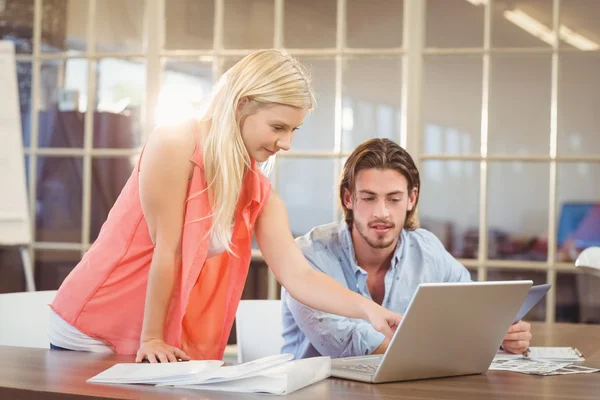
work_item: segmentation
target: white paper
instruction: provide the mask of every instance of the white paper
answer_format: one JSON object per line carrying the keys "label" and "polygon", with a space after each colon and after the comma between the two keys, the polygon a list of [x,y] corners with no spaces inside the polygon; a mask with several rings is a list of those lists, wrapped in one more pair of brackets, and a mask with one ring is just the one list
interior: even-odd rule
{"label": "white paper", "polygon": [[496,354],[493,360],[494,361],[503,360],[524,359],[525,357],[521,354],[515,354],[506,352],[502,350],[501,350],[496,353]]}
{"label": "white paper", "polygon": [[600,371],[600,369],[598,369],[587,367],[580,365],[571,364],[561,369],[560,369],[547,374],[548,375],[564,375],[573,374],[590,373],[594,373]]}
{"label": "white paper", "polygon": [[267,376],[254,376],[256,377],[243,378],[233,381],[215,383],[209,384],[182,386],[178,386],[178,388],[213,391],[235,392],[244,393],[264,393],[281,395],[286,394],[287,384],[286,380],[274,378]]}
{"label": "white paper", "polygon": [[331,373],[331,359],[328,357],[316,357],[292,361],[264,370],[260,371],[239,379],[210,383],[180,386],[186,388],[200,390],[252,393],[288,394],[305,387],[325,379],[329,377]]}
{"label": "white paper", "polygon": [[231,366],[226,366],[187,377],[182,380],[172,380],[169,382],[165,381],[160,385],[174,385],[179,386],[200,384],[222,382],[255,375],[260,372],[285,363],[293,359],[293,354],[280,354],[266,357],[248,362]]}
{"label": "white paper", "polygon": [[539,361],[529,360],[524,358],[518,359],[507,359],[509,358],[499,359],[495,358],[488,369],[490,370],[509,371],[530,374],[544,375],[561,369],[571,364],[569,363],[562,363]]}
{"label": "white paper", "polygon": [[[521,354],[511,354],[501,351],[497,353],[488,370],[495,370],[516,372],[525,374],[542,375],[562,375],[582,373],[592,373],[600,371],[600,370],[579,365],[572,364],[572,361],[583,361],[583,358],[578,356],[572,348],[531,347],[530,357],[526,357]],[[532,354],[537,358],[531,358]],[[542,358],[544,357],[553,357],[551,358]]]}
{"label": "white paper", "polygon": [[205,361],[190,361],[171,363],[125,363],[117,364],[95,376],[89,379],[88,382],[93,383],[135,383],[154,384],[163,382],[166,379],[180,379],[208,372],[219,368],[224,361],[210,360]]}
{"label": "white paper", "polygon": [[327,357],[318,357],[294,361],[291,353],[262,358],[251,362],[232,366],[223,367],[223,361],[194,361],[174,363],[139,364],[141,363],[118,364],[88,380],[88,382],[101,383],[134,384],[134,383],[153,384],[159,386],[173,386],[204,390],[210,390],[240,392],[254,392],[278,394],[287,394],[327,378],[331,372],[331,359]]}
{"label": "white paper", "polygon": [[576,352],[572,347],[529,347],[530,352],[527,358],[532,359],[539,359],[561,361],[570,361],[574,362],[585,361],[585,358],[579,356]]}

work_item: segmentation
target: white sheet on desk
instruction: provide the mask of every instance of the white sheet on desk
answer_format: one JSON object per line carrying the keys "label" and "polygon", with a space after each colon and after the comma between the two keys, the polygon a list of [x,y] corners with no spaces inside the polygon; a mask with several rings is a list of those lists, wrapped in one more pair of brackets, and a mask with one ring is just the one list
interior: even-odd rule
{"label": "white sheet on desk", "polygon": [[497,352],[494,360],[507,359],[525,359],[545,361],[566,362],[580,362],[585,361],[585,358],[578,356],[572,347],[529,347],[530,353],[527,357],[521,354],[512,354],[501,350]]}
{"label": "white sheet on desk", "polygon": [[182,386],[177,386],[191,389],[215,391],[225,391],[232,392],[253,393],[288,394],[305,387],[325,379],[329,377],[331,373],[331,361],[330,357],[315,357],[312,358],[290,361],[266,370],[260,371],[248,376],[238,379],[211,383]]}
{"label": "white sheet on desk", "polygon": [[226,366],[211,370],[191,376],[187,376],[182,379],[176,379],[166,380],[160,383],[159,386],[172,385],[177,386],[191,385],[227,381],[254,375],[259,372],[285,363],[293,359],[293,354],[280,354],[261,358],[248,362],[231,366]]}
{"label": "white sheet on desk", "polygon": [[[560,361],[552,359],[525,357],[521,354],[511,354],[499,350],[488,370],[500,370],[539,375],[561,375],[599,372],[600,369],[597,369],[574,364],[569,360],[562,360]],[[541,355],[555,357],[556,355],[560,356],[566,353],[565,358],[570,358],[569,353],[575,354],[578,360],[583,360],[583,358],[576,355],[572,348],[531,347],[530,349],[539,349],[532,353],[538,357]]]}
{"label": "white sheet on desk", "polygon": [[504,360],[525,359],[525,357],[521,354],[514,354],[503,351],[504,350],[499,350],[496,354],[493,360],[494,361]]}
{"label": "white sheet on desk", "polygon": [[89,379],[88,382],[93,383],[115,383],[117,384],[130,383],[156,384],[169,380],[179,380],[218,369],[223,363],[223,361],[213,360],[205,360],[203,361],[192,361],[172,363],[125,363],[117,364],[95,376]]}
{"label": "white sheet on desk", "polygon": [[557,361],[567,361],[576,362],[585,361],[585,358],[579,356],[572,347],[529,347],[530,352],[527,358],[534,359],[539,359]]}
{"label": "white sheet on desk", "polygon": [[530,374],[545,374],[556,371],[571,364],[569,362],[561,363],[544,361],[530,360],[522,357],[520,358],[501,358],[499,359],[495,357],[488,370],[494,370],[509,371]]}
{"label": "white sheet on desk", "polygon": [[[519,366],[515,368],[492,368],[496,370],[502,370],[516,372],[526,374],[547,376],[558,375],[581,374],[600,372],[600,369],[596,369],[579,365],[563,363],[529,361],[528,366]],[[537,366],[533,366],[532,363],[537,363]],[[547,364],[541,366],[539,364]]]}
{"label": "white sheet on desk", "polygon": [[560,369],[547,374],[545,375],[560,375],[579,374],[592,373],[599,372],[600,369],[591,368],[580,365],[571,364]]}

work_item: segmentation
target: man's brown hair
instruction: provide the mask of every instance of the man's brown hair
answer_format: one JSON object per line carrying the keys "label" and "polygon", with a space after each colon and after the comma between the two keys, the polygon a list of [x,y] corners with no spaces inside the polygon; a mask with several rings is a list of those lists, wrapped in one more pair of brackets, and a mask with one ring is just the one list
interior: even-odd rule
{"label": "man's brown hair", "polygon": [[420,178],[418,170],[412,158],[407,151],[394,142],[388,139],[377,138],[366,141],[361,144],[354,150],[345,163],[339,185],[339,195],[345,219],[349,227],[352,227],[353,219],[353,214],[352,210],[348,209],[344,203],[344,192],[347,189],[352,197],[355,197],[356,181],[356,177],[361,170],[368,169],[392,169],[399,172],[407,179],[408,185],[408,191],[407,195],[409,197],[415,187],[417,190],[417,197],[413,208],[407,212],[404,229],[409,230],[415,230],[419,225],[416,216],[417,207],[420,188]]}

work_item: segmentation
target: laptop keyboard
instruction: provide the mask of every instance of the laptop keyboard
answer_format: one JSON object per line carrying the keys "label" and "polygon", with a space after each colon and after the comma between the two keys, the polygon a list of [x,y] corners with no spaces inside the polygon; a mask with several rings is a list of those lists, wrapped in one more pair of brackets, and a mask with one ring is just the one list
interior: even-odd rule
{"label": "laptop keyboard", "polygon": [[342,369],[365,373],[373,373],[377,372],[378,364],[346,364],[341,366]]}

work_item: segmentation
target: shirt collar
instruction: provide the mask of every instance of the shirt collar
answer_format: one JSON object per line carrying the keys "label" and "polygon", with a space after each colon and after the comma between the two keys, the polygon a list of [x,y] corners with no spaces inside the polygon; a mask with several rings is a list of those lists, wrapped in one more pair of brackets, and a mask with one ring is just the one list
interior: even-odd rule
{"label": "shirt collar", "polygon": [[407,234],[405,229],[401,230],[400,238],[398,241],[392,260],[392,268],[397,268],[402,258],[402,254],[404,250],[406,241],[407,239]]}
{"label": "shirt collar", "polygon": [[342,248],[349,260],[352,271],[355,275],[359,272],[362,273],[366,273],[363,269],[359,267],[356,260],[354,248],[349,227],[345,220],[341,220],[339,228],[339,236]]}

